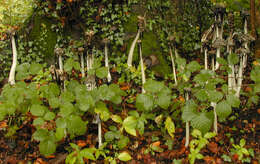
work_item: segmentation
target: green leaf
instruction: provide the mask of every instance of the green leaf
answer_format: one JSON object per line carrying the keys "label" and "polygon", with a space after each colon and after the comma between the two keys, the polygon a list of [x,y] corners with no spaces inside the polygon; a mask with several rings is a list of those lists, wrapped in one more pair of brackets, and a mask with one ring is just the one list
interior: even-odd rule
{"label": "green leaf", "polygon": [[86,122],[82,121],[81,117],[73,115],[70,115],[68,118],[67,125],[68,133],[72,135],[72,139],[74,136],[75,135],[83,135],[86,131]]}
{"label": "green leaf", "polygon": [[48,156],[54,153],[55,153],[56,149],[56,143],[51,140],[43,140],[45,141],[41,141],[39,145],[39,147],[41,154],[46,155],[44,156]]}
{"label": "green leaf", "polygon": [[211,90],[206,93],[208,93],[209,101],[212,102],[216,102],[220,101],[223,97],[223,94],[220,92],[213,90],[214,91]]}
{"label": "green leaf", "polygon": [[193,61],[191,62],[187,65],[187,69],[191,72],[194,72],[200,70],[201,66],[200,65],[197,61]]}
{"label": "green leaf", "polygon": [[132,157],[128,154],[129,153],[125,151],[123,152],[118,155],[118,159],[122,161],[126,162],[132,159]]}
{"label": "green leaf", "polygon": [[201,72],[197,75],[194,77],[194,81],[199,84],[201,85],[206,83],[208,80],[212,78],[213,74],[213,72],[209,70],[201,70]]}
{"label": "green leaf", "polygon": [[207,92],[203,89],[201,89],[195,93],[196,98],[201,101],[206,101],[208,98]]}
{"label": "green leaf", "polygon": [[49,99],[48,98],[49,104],[52,108],[58,108],[60,104],[60,102],[58,98],[57,97],[53,97]]}
{"label": "green leaf", "polygon": [[52,120],[56,117],[55,113],[51,112],[48,112],[44,115],[44,119],[48,121]]}
{"label": "green leaf", "polygon": [[123,121],[122,120],[120,116],[116,115],[112,115],[111,118],[114,122],[121,124],[122,124]]}
{"label": "green leaf", "polygon": [[169,109],[168,108],[171,102],[171,96],[167,94],[163,93],[159,93],[158,96],[157,100],[156,98],[156,102],[161,108],[165,109]]}
{"label": "green leaf", "polygon": [[204,133],[208,132],[211,128],[213,120],[213,114],[212,112],[210,113],[202,112],[200,113],[195,117],[191,120],[191,123],[192,127],[199,130],[203,133]]}
{"label": "green leaf", "polygon": [[257,66],[251,71],[250,75],[251,81],[252,79],[255,83],[259,83],[260,81],[260,66]]}
{"label": "green leaf", "polygon": [[143,111],[151,111],[153,108],[153,97],[151,95],[145,94],[139,94],[136,98],[136,106],[138,110]]}
{"label": "green leaf", "polygon": [[127,146],[129,142],[129,138],[126,136],[122,136],[118,142],[117,144],[119,149],[122,149],[126,147]]}
{"label": "green leaf", "polygon": [[240,141],[240,146],[243,147],[244,147],[246,143],[245,139],[242,138]]}
{"label": "green leaf", "polygon": [[124,119],[123,123],[123,127],[126,131],[128,133],[134,136],[136,136],[136,132],[137,120],[134,116],[129,116],[125,119]]}
{"label": "green leaf", "polygon": [[146,81],[144,85],[144,87],[145,91],[149,92],[154,93],[160,92],[164,87],[164,84],[161,82],[160,82],[153,80],[150,79]]}
{"label": "green leaf", "polygon": [[219,117],[225,118],[231,114],[232,112],[232,110],[231,105],[226,101],[224,100],[220,102],[216,105],[216,112]]}
{"label": "green leaf", "polygon": [[211,132],[207,132],[204,136],[204,138],[208,139],[212,138],[216,136],[216,133]]}
{"label": "green leaf", "polygon": [[100,114],[100,118],[104,121],[107,121],[110,117],[109,118],[110,114],[108,108],[107,108],[105,103],[99,102],[98,102],[95,109],[95,113]]}
{"label": "green leaf", "polygon": [[94,101],[92,97],[93,96],[88,95],[87,96],[81,97],[79,101],[78,99],[78,106],[80,110],[84,112],[88,111],[91,107],[93,107],[95,102]]}
{"label": "green leaf", "polygon": [[104,137],[107,142],[110,142],[114,140],[115,139],[114,132],[110,131],[109,131],[105,133]]}
{"label": "green leaf", "polygon": [[39,117],[39,118],[34,119],[33,124],[35,126],[39,126],[44,125],[45,122],[43,118]]}
{"label": "green leaf", "polygon": [[230,94],[226,96],[227,102],[229,104],[233,107],[237,107],[238,108],[240,104],[240,99],[234,95],[232,94]]}
{"label": "green leaf", "polygon": [[95,156],[92,154],[97,150],[94,148],[86,148],[82,150],[81,149],[80,154],[81,156],[87,159],[94,160],[96,160]]}
{"label": "green leaf", "polygon": [[56,123],[56,127],[59,128],[65,129],[67,126],[67,122],[65,118],[59,118],[55,121]]}
{"label": "green leaf", "polygon": [[102,79],[107,77],[108,73],[108,68],[106,67],[101,67],[97,69],[96,70],[96,75],[97,77]]}
{"label": "green leaf", "polygon": [[30,73],[34,75],[38,73],[42,68],[42,65],[38,63],[32,63],[30,66]]}
{"label": "green leaf", "polygon": [[228,57],[228,62],[233,65],[237,64],[239,62],[239,58],[237,54],[231,53],[233,54],[229,54]]}
{"label": "green leaf", "polygon": [[49,133],[47,129],[38,129],[33,133],[32,138],[37,141],[43,141],[47,139],[49,135]]}
{"label": "green leaf", "polygon": [[191,121],[195,116],[196,118],[198,114],[197,110],[197,106],[198,107],[193,100],[189,100],[191,101],[187,101],[185,107],[184,105],[182,115],[182,119],[184,122]]}
{"label": "green leaf", "polygon": [[61,105],[59,114],[64,117],[68,116],[74,112],[75,110],[74,105],[69,102],[65,102],[65,103]]}
{"label": "green leaf", "polygon": [[75,97],[72,92],[68,91],[65,91],[61,93],[61,98],[63,102],[73,102],[75,99]]}
{"label": "green leaf", "polygon": [[30,109],[31,114],[35,116],[43,116],[44,114],[48,109],[47,107],[37,104],[33,104]]}
{"label": "green leaf", "polygon": [[56,128],[55,136],[57,141],[61,141],[65,136],[65,129],[63,128]]}
{"label": "green leaf", "polygon": [[165,127],[167,130],[169,134],[172,138],[174,138],[175,128],[175,126],[171,118],[168,116],[165,121]]}

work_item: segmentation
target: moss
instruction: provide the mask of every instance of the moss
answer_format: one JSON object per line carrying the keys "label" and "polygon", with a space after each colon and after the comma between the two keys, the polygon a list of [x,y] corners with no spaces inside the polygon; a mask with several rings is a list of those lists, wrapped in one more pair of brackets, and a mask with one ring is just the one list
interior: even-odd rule
{"label": "moss", "polygon": [[54,59],[54,55],[53,54],[55,45],[57,40],[57,36],[55,32],[52,31],[51,26],[53,22],[50,20],[46,18],[44,18],[40,16],[35,16],[33,19],[33,28],[29,36],[29,40],[30,40],[37,44],[36,45],[37,49],[42,53],[45,59],[50,62],[51,61]]}
{"label": "moss", "polygon": [[[160,46],[158,42],[156,34],[155,34],[152,32],[145,31],[143,35],[142,43],[143,57],[149,56],[151,55],[155,55],[158,57],[160,64],[152,68],[153,71],[160,74],[161,75],[169,74],[171,70],[171,69],[165,58],[162,53],[161,50]],[[127,53],[129,52],[132,42],[137,32],[137,15],[132,15],[129,19],[129,20],[124,26],[126,33],[127,34],[131,36],[133,37],[127,41]],[[133,62],[137,64],[138,63],[139,63],[138,59],[139,57],[138,56],[137,45],[134,51],[134,53]]]}

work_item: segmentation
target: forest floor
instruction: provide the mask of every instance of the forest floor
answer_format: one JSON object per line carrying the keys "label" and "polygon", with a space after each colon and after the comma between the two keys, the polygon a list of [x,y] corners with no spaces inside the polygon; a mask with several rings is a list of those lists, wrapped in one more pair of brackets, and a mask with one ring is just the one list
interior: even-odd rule
{"label": "forest floor", "polygon": [[[83,147],[92,147],[97,146],[97,129],[96,124],[90,125],[87,132],[84,136],[78,137],[72,140],[64,140],[57,148],[56,154],[47,158],[40,155],[37,142],[32,140],[31,137],[35,129],[32,125],[32,120],[25,121],[20,127],[12,126],[9,127],[7,119],[0,122],[0,164],[27,164],[29,160],[34,164],[63,164],[67,155],[66,147],[71,142]],[[254,109],[241,109],[234,112],[239,112],[239,119],[219,124],[219,133],[215,138],[211,139],[209,143],[201,152],[205,157],[201,160],[196,160],[196,163],[221,164],[226,162],[220,157],[224,154],[228,155],[232,159],[232,163],[240,163],[237,155],[230,155],[230,150],[232,147],[232,140],[237,144],[242,137],[246,140],[245,149],[253,148],[254,152],[254,158],[252,158],[251,163],[255,164],[259,164],[260,158],[260,118],[260,105]],[[162,140],[163,134],[159,131],[155,131],[145,132],[142,136],[134,137],[129,136],[130,138],[130,143],[127,148],[133,159],[127,163],[134,164],[144,163],[149,164],[163,164],[172,163],[172,159],[180,159],[184,163],[188,163],[188,159],[189,149],[186,149],[184,145],[185,139],[185,129],[181,128],[176,129],[175,137],[173,141],[172,150],[169,150]],[[164,150],[161,152],[151,152],[146,154],[145,151],[150,144],[155,144],[161,147]],[[104,163],[104,161],[86,161],[86,163]],[[103,134],[106,130],[108,123],[103,124]],[[111,149],[111,154],[113,154],[112,144],[107,146]],[[6,130],[8,127],[13,129],[7,132]],[[157,138],[156,142],[153,138]]]}

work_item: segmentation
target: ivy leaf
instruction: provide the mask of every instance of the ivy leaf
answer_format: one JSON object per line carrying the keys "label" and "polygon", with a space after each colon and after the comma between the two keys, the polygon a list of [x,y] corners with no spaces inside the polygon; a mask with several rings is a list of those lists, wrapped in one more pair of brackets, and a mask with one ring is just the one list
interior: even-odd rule
{"label": "ivy leaf", "polygon": [[216,105],[216,112],[219,117],[225,118],[231,114],[232,112],[232,110],[231,105],[226,101],[224,100],[220,102]]}
{"label": "ivy leaf", "polygon": [[164,87],[164,84],[161,82],[160,82],[153,80],[150,79],[146,81],[144,85],[144,90],[148,92],[155,93],[160,92],[160,89],[161,91]]}
{"label": "ivy leaf", "polygon": [[128,154],[129,153],[125,151],[123,152],[118,155],[118,159],[122,161],[126,162],[132,159],[132,157]]}
{"label": "ivy leaf", "polygon": [[234,95],[232,94],[230,94],[226,96],[227,102],[229,104],[233,107],[237,107],[238,108],[240,104],[240,99]]}
{"label": "ivy leaf", "polygon": [[191,120],[191,124],[194,129],[198,129],[203,133],[205,133],[209,131],[212,125],[213,119],[213,113],[211,112],[200,112],[202,113],[198,113],[196,117],[195,117]]}
{"label": "ivy leaf", "polygon": [[169,134],[172,138],[174,138],[175,128],[175,126],[171,118],[168,116],[165,121],[165,127],[167,130]]}
{"label": "ivy leaf", "polygon": [[228,62],[233,65],[237,64],[239,62],[239,58],[237,54],[232,53],[228,55]]}
{"label": "ivy leaf", "polygon": [[145,111],[151,111],[153,107],[153,97],[151,95],[145,94],[139,94],[136,98],[136,106],[138,110]]}
{"label": "ivy leaf", "polygon": [[96,70],[96,76],[101,79],[105,78],[106,76],[107,78],[108,72],[108,68],[106,67],[101,67],[97,69]]}
{"label": "ivy leaf", "polygon": [[201,66],[200,65],[197,61],[193,61],[191,62],[187,65],[187,69],[191,72],[194,72],[200,70]]}
{"label": "ivy leaf", "polygon": [[43,116],[46,111],[48,110],[47,107],[37,104],[35,104],[31,106],[30,111],[32,114],[32,115],[37,116]]}
{"label": "ivy leaf", "polygon": [[39,147],[41,154],[46,155],[44,156],[48,156],[54,153],[55,153],[56,149],[56,143],[54,141],[50,140],[43,140],[45,141],[41,141],[39,145]]}
{"label": "ivy leaf", "polygon": [[137,120],[134,116],[129,116],[125,119],[124,119],[123,123],[123,127],[126,131],[128,133],[134,136],[136,136],[136,132]]}

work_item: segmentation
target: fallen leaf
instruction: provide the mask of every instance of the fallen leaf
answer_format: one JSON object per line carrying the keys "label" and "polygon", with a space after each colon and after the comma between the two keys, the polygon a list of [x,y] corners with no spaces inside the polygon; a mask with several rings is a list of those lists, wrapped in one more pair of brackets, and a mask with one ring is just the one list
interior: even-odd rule
{"label": "fallen leaf", "polygon": [[219,149],[217,144],[214,142],[210,142],[207,146],[209,150],[213,153],[217,153]]}
{"label": "fallen leaf", "polygon": [[153,143],[150,145],[153,146],[159,147],[160,145],[160,141],[157,141]]}
{"label": "fallen leaf", "polygon": [[5,120],[3,121],[1,121],[0,124],[0,130],[5,128],[9,125],[7,125],[7,121]]}
{"label": "fallen leaf", "polygon": [[257,113],[260,114],[260,107],[258,110],[257,108]]}
{"label": "fallen leaf", "polygon": [[77,143],[77,144],[79,147],[83,147],[87,145],[86,141],[82,140],[78,140]]}
{"label": "fallen leaf", "polygon": [[206,163],[209,164],[215,164],[215,162],[214,158],[209,156],[206,156],[203,158]]}

